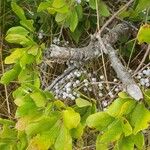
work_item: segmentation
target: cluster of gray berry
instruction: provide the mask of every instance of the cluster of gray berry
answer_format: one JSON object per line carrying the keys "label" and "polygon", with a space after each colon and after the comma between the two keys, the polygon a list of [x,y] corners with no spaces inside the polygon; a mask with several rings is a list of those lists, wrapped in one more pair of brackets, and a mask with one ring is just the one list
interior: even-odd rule
{"label": "cluster of gray berry", "polygon": [[[109,86],[110,86],[108,90],[107,88],[105,79],[103,75],[99,75],[95,72],[93,73],[89,73],[85,70],[80,70],[76,69],[76,70],[67,75],[67,76],[60,81],[54,86],[53,90],[55,94],[56,98],[65,99],[75,100],[78,97],[82,96],[82,94],[87,95],[91,94],[95,91],[97,94],[99,96],[97,97],[102,99],[102,105],[104,108],[107,107],[108,104],[110,99],[115,98],[115,97],[119,91],[123,90],[121,84],[120,85],[118,79],[114,78],[113,81],[109,82]],[[147,68],[141,72],[137,74],[136,79],[137,79],[140,86],[150,87],[150,69],[148,68]]]}
{"label": "cluster of gray berry", "polygon": [[143,70],[143,71],[138,73],[136,77],[139,82],[139,85],[146,87],[150,87],[150,68],[149,67]]}
{"label": "cluster of gray berry", "polygon": [[[121,86],[116,85],[111,87],[111,90],[108,91],[107,87],[106,89],[106,83],[103,75],[100,75],[98,80],[96,77],[98,75],[94,72],[95,73],[89,73],[85,70],[80,70],[76,69],[76,70],[67,75],[67,76],[60,81],[54,86],[53,90],[56,96],[56,98],[64,99],[68,99],[75,100],[76,98],[81,96],[81,94],[88,95],[93,93],[94,90],[97,93],[98,97],[98,98],[102,98],[102,97],[107,95],[108,97],[113,98],[115,97],[114,93],[120,92]],[[119,81],[116,79],[114,79],[113,83],[117,83]]]}

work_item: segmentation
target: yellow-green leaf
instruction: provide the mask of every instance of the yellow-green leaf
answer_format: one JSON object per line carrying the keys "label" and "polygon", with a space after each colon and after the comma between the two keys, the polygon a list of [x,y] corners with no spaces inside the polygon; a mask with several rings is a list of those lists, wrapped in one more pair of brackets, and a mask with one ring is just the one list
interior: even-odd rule
{"label": "yellow-green leaf", "polygon": [[6,39],[6,41],[10,43],[14,43],[19,44],[23,46],[33,45],[35,43],[27,37],[23,35],[21,35],[17,33],[15,34],[8,34],[5,39]]}
{"label": "yellow-green leaf", "polygon": [[52,6],[55,8],[60,8],[64,6],[65,5],[65,1],[63,0],[54,0]]}
{"label": "yellow-green leaf", "polygon": [[29,34],[29,31],[28,31],[24,28],[20,26],[15,26],[17,27],[13,27],[8,30],[6,34],[6,35],[11,34],[17,34],[24,35],[25,36]]}
{"label": "yellow-green leaf", "polygon": [[65,110],[63,112],[63,119],[65,127],[68,129],[76,128],[78,125],[80,121],[80,117],[79,113],[75,112],[74,110],[70,108],[71,109]]}
{"label": "yellow-green leaf", "polygon": [[122,125],[122,129],[126,137],[127,136],[128,136],[132,134],[132,128],[130,124],[127,119],[122,117],[121,119]]}
{"label": "yellow-green leaf", "polygon": [[47,101],[45,95],[41,92],[35,92],[29,95],[31,96],[31,97],[35,103],[37,107],[44,107]]}
{"label": "yellow-green leaf", "polygon": [[145,139],[144,141],[144,136],[142,132],[138,132],[136,135],[132,135],[132,139],[134,142],[134,143],[139,150],[143,150],[144,149]]}
{"label": "yellow-green leaf", "polygon": [[142,26],[141,26],[138,33],[137,38],[139,42],[139,44],[144,43],[142,42],[147,42],[145,43],[150,44],[150,24],[146,24]]}
{"label": "yellow-green leaf", "polygon": [[86,121],[87,125],[91,128],[95,128],[99,130],[103,130],[110,124],[114,121],[114,118],[110,116],[110,115],[105,112],[99,112],[94,114],[93,114],[88,117]]}
{"label": "yellow-green leaf", "polygon": [[14,50],[10,55],[5,58],[5,64],[12,64],[16,62],[18,59],[19,61],[19,59],[23,54],[24,51],[21,51],[25,49],[23,48],[17,48],[15,49]]}
{"label": "yellow-green leaf", "polygon": [[86,100],[81,98],[78,98],[74,101],[76,101],[76,105],[79,107],[81,107],[92,106],[92,103]]}
{"label": "yellow-green leaf", "polygon": [[21,20],[26,20],[26,18],[23,10],[20,6],[16,4],[17,3],[13,1],[11,4],[12,9],[20,19]]}
{"label": "yellow-green leaf", "polygon": [[57,138],[54,146],[55,150],[72,150],[72,139],[70,135],[69,130],[64,126],[62,126],[62,127],[59,134]]}
{"label": "yellow-green leaf", "polygon": [[21,70],[20,66],[18,65],[17,64],[14,68],[4,73],[2,77],[1,78],[0,82],[3,84],[8,84],[15,79],[16,79]]}
{"label": "yellow-green leaf", "polygon": [[133,111],[133,113],[131,115],[130,122],[131,124],[134,128],[133,133],[136,134],[140,131],[145,129],[149,126],[150,118],[150,111],[146,108],[145,108],[144,104],[137,104],[137,105]]}
{"label": "yellow-green leaf", "polygon": [[78,24],[78,16],[76,10],[73,10],[70,15],[69,24],[70,22],[70,29],[73,33],[76,28]]}
{"label": "yellow-green leaf", "polygon": [[134,143],[131,137],[130,136],[128,137],[124,137],[118,141],[118,150],[134,150]]}
{"label": "yellow-green leaf", "polygon": [[121,120],[117,119],[119,120],[116,120],[109,125],[106,131],[107,132],[103,132],[105,133],[101,136],[100,141],[103,143],[113,142],[119,139],[121,135],[123,132],[121,124]]}
{"label": "yellow-green leaf", "polygon": [[47,8],[51,6],[51,2],[49,1],[47,2],[41,2],[39,6],[38,7],[37,12],[40,12],[47,9]]}

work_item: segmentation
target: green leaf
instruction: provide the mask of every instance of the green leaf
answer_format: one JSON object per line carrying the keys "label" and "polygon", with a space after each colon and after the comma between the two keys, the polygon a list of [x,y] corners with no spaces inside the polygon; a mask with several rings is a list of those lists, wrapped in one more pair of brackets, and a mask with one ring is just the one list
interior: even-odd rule
{"label": "green leaf", "polygon": [[119,139],[123,131],[122,132],[121,120],[117,119],[119,120],[116,120],[109,125],[106,131],[107,132],[103,132],[105,133],[101,136],[100,140],[102,144],[103,143],[113,142]]}
{"label": "green leaf", "polygon": [[101,143],[100,138],[101,140],[101,135],[100,133],[97,137],[96,142],[96,150],[108,150],[108,144],[106,143]]}
{"label": "green leaf", "polygon": [[83,10],[81,5],[77,5],[75,8],[76,11],[78,16],[79,20],[82,20],[83,16]]}
{"label": "green leaf", "polygon": [[122,117],[121,119],[122,123],[122,129],[125,135],[126,136],[130,136],[128,135],[132,134],[132,128],[130,124],[127,119]]}
{"label": "green leaf", "polygon": [[51,145],[50,135],[47,133],[43,134],[39,134],[31,139],[29,142],[29,146],[28,144],[27,150],[35,150],[33,149],[42,150],[48,150],[52,144]]}
{"label": "green leaf", "polygon": [[111,14],[110,13],[108,9],[106,4],[102,1],[100,0],[99,5],[99,12],[102,16],[107,17]]}
{"label": "green leaf", "polygon": [[26,135],[24,132],[18,131],[18,135],[17,136],[19,140],[18,139],[17,147],[18,149],[23,150],[26,148],[28,143]]}
{"label": "green leaf", "polygon": [[15,125],[14,121],[6,119],[4,119],[0,118],[0,124],[11,125]]}
{"label": "green leaf", "polygon": [[51,2],[49,1],[47,2],[41,2],[39,6],[38,7],[37,12],[40,12],[47,9],[47,8],[51,6]]}
{"label": "green leaf", "polygon": [[80,121],[80,115],[72,109],[71,108],[67,110],[64,110],[63,113],[63,121],[66,128],[69,129],[76,128],[78,125]]}
{"label": "green leaf", "polygon": [[26,20],[26,18],[23,10],[20,6],[15,3],[17,2],[12,2],[11,5],[12,9],[20,19],[21,20]]}
{"label": "green leaf", "polygon": [[33,72],[32,68],[25,68],[24,70],[23,68],[18,76],[18,80],[20,83],[24,83],[24,82],[28,83],[32,83],[33,85],[34,81],[34,70]]}
{"label": "green leaf", "polygon": [[65,5],[65,1],[63,0],[54,0],[52,6],[55,8],[60,8],[64,6]]}
{"label": "green leaf", "polygon": [[71,32],[75,32],[74,31],[76,28],[78,24],[78,16],[76,11],[74,10],[73,10],[70,15],[70,20],[69,18],[70,24],[70,28]]}
{"label": "green leaf", "polygon": [[28,51],[27,53],[30,54],[34,55],[35,57],[38,53],[39,49],[41,49],[38,45],[34,45],[32,46],[28,48],[27,47]]}
{"label": "green leaf", "polygon": [[34,56],[30,54],[24,53],[25,54],[21,57],[20,62],[20,67],[21,65],[22,69],[25,69],[26,65],[31,64],[34,62],[35,58]]}
{"label": "green leaf", "polygon": [[17,48],[13,49],[13,51],[10,55],[5,58],[5,64],[12,64],[18,62],[16,61],[20,59],[19,58],[23,55],[25,49],[23,48]]}
{"label": "green leaf", "polygon": [[8,84],[12,81],[16,79],[21,70],[20,66],[18,64],[14,66],[14,68],[4,73],[0,81],[2,84]]}
{"label": "green leaf", "polygon": [[140,44],[144,42],[147,42],[145,43],[150,44],[150,25],[148,24],[144,24],[146,25],[141,26],[137,35],[137,40],[138,38],[139,44]]}
{"label": "green leaf", "polygon": [[58,119],[58,115],[54,116],[56,115],[50,117],[48,116],[43,116],[41,117],[37,120],[32,123],[31,123],[26,127],[25,131],[28,136],[30,136],[30,137],[39,133],[41,133],[45,131],[49,131],[51,127],[52,128],[54,126]]}
{"label": "green leaf", "polygon": [[91,128],[95,128],[99,130],[103,130],[107,128],[106,127],[114,121],[114,118],[110,116],[110,115],[105,112],[100,112],[93,114],[88,117],[86,122],[89,127]]}
{"label": "green leaf", "polygon": [[109,115],[114,117],[121,116],[124,114],[128,114],[135,106],[136,102],[134,100],[127,98],[123,99],[119,98],[117,99],[110,105],[106,111]]}
{"label": "green leaf", "polygon": [[15,34],[8,34],[5,39],[7,42],[12,43],[21,44],[19,45],[26,46],[32,45],[35,43],[27,37],[23,35],[21,35],[18,33]]}
{"label": "green leaf", "polygon": [[54,13],[54,11],[55,11],[59,13],[66,14],[66,16],[69,11],[69,9],[67,5],[65,4],[64,6],[60,8],[56,8],[52,9],[53,8],[48,8],[48,13],[50,9],[51,14],[52,13]]}
{"label": "green leaf", "polygon": [[37,107],[44,107],[47,101],[45,95],[41,92],[35,92],[29,95],[31,96],[31,97],[35,103]]}
{"label": "green leaf", "polygon": [[[99,14],[101,14],[103,16],[107,17],[111,14],[110,13],[108,9],[107,6],[102,0],[98,0],[98,6]],[[89,0],[89,6],[93,9],[95,10],[96,8],[96,0]]]}
{"label": "green leaf", "polygon": [[80,107],[92,106],[92,103],[86,100],[81,98],[77,98],[75,101],[77,106]]}
{"label": "green leaf", "polygon": [[150,89],[148,89],[144,91],[144,99],[149,106],[150,106]]}
{"label": "green leaf", "polygon": [[33,32],[35,31],[35,28],[33,26],[34,21],[32,20],[22,20],[21,19],[20,24],[29,30]]}
{"label": "green leaf", "polygon": [[29,31],[28,31],[24,28],[20,26],[16,26],[18,27],[12,27],[7,31],[6,35],[11,34],[18,34],[19,33],[21,35],[27,36],[29,33]]}
{"label": "green leaf", "polygon": [[54,146],[55,150],[72,150],[72,139],[70,135],[69,131],[66,127],[65,129],[65,126],[62,126],[59,134],[57,138]]}
{"label": "green leaf", "polygon": [[145,108],[144,104],[137,104],[137,105],[133,111],[133,113],[131,115],[130,122],[131,124],[134,128],[133,133],[136,134],[140,131],[145,129],[148,128],[150,120],[150,112],[149,110]]}
{"label": "green leaf", "polygon": [[61,22],[62,22],[66,19],[67,15],[66,14],[58,13],[57,13],[55,18],[56,22],[60,23]]}
{"label": "green leaf", "polygon": [[118,149],[121,150],[134,150],[134,142],[133,142],[131,137],[130,136],[128,137],[124,137],[118,141]]}
{"label": "green leaf", "polygon": [[77,127],[70,130],[70,133],[72,137],[77,139],[81,138],[81,137],[83,134],[84,127],[80,122]]}
{"label": "green leaf", "polygon": [[138,3],[138,4],[135,10],[136,13],[140,12],[145,9],[149,8],[150,5],[150,1],[148,0],[139,0]]}
{"label": "green leaf", "polygon": [[89,0],[89,5],[92,9],[96,9],[96,1],[94,0]]}
{"label": "green leaf", "polygon": [[29,115],[29,116],[32,115],[30,116],[35,115],[37,114],[37,108],[35,104],[32,100],[32,98],[30,101],[30,98],[27,102],[26,100],[26,103],[25,103],[21,106],[17,108],[16,115],[16,117],[21,117]]}
{"label": "green leaf", "polygon": [[144,148],[145,141],[144,140],[144,136],[142,132],[138,132],[136,135],[132,135],[132,139],[134,142],[134,143],[139,150],[143,150]]}
{"label": "green leaf", "polygon": [[132,98],[125,92],[119,92],[118,95],[121,99],[127,99],[125,98],[129,99]]}

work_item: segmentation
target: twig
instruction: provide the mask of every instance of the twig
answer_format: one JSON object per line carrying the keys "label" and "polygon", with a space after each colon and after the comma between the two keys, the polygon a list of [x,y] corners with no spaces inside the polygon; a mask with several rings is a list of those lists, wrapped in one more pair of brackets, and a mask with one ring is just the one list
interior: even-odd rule
{"label": "twig", "polygon": [[67,69],[63,74],[59,76],[52,82],[50,86],[49,86],[44,90],[52,90],[55,85],[66,76],[76,69],[78,68],[74,65],[68,68]]}
{"label": "twig", "polygon": [[150,44],[149,44],[147,49],[142,60],[141,61],[139,65],[135,71],[134,73],[138,72],[139,68],[140,69],[147,57],[150,52]]}
{"label": "twig", "polygon": [[130,0],[130,1],[123,6],[123,7],[113,14],[113,16],[106,21],[106,22],[101,28],[99,32],[101,34],[104,30],[116,16],[122,11],[127,8],[130,4],[134,2],[134,0]]}

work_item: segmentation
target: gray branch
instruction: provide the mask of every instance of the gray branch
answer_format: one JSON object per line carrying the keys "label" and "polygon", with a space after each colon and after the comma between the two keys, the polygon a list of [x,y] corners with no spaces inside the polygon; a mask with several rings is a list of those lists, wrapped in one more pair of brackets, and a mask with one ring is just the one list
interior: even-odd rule
{"label": "gray branch", "polygon": [[55,59],[58,60],[67,60],[82,61],[82,62],[96,58],[100,56],[102,51],[106,54],[107,54],[114,69],[118,77],[122,82],[125,88],[127,93],[132,97],[137,100],[139,100],[143,98],[143,95],[139,87],[134,80],[130,74],[123,65],[118,57],[117,53],[113,47],[111,46],[116,43],[118,39],[122,36],[128,35],[130,33],[130,29],[128,25],[126,24],[118,24],[117,26],[108,33],[104,35],[102,39],[100,38],[102,37],[98,33],[94,35],[93,36],[90,43],[87,47],[79,48],[70,48],[62,47],[55,45],[53,45],[47,50],[51,52],[49,58]]}

